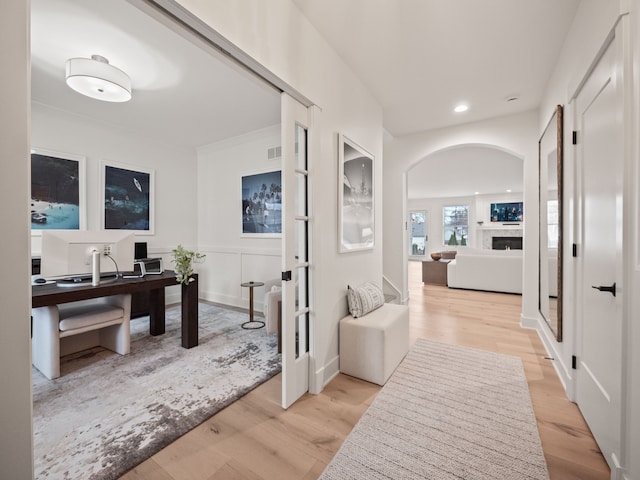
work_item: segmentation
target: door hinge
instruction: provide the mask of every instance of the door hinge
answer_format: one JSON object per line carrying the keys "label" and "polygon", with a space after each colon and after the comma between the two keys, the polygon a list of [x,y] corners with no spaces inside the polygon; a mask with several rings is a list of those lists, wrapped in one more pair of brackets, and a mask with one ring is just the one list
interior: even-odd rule
{"label": "door hinge", "polygon": [[573,257],[577,257],[577,245],[578,244],[574,243],[572,245],[572,255]]}
{"label": "door hinge", "polygon": [[282,272],[282,276],[281,277],[282,281],[291,281],[292,279],[292,272],[290,271],[284,271],[286,272]]}
{"label": "door hinge", "polygon": [[577,131],[573,131],[572,134],[572,143],[573,145],[577,145]]}
{"label": "door hinge", "polygon": [[574,354],[572,357],[572,369],[577,369],[577,358]]}

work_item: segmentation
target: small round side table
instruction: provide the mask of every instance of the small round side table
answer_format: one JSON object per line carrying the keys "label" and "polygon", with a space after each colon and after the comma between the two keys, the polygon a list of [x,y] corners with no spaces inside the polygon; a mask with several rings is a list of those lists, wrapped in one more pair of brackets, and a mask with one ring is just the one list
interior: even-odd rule
{"label": "small round side table", "polygon": [[264,283],[251,281],[249,282],[245,282],[241,284],[241,287],[248,287],[250,296],[249,303],[249,321],[242,324],[241,327],[244,329],[257,329],[261,328],[265,326],[265,322],[257,320],[254,320],[254,287],[259,287],[264,286]]}

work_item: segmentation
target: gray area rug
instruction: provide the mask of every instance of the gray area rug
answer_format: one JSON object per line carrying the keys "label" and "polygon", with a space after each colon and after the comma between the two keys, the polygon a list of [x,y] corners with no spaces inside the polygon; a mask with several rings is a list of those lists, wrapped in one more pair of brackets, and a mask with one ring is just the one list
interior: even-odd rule
{"label": "gray area rug", "polygon": [[266,334],[266,329],[244,330],[239,326],[247,320],[247,314],[201,303],[199,307],[199,346],[187,350],[180,346],[180,306],[166,309],[166,334],[154,338],[148,335],[148,316],[131,321],[131,353],[124,357],[99,348],[64,357],[61,364],[62,376],[52,381],[33,368],[35,479],[112,479],[117,478],[220,410],[282,370],[280,356],[277,352],[277,336]]}
{"label": "gray area rug", "polygon": [[367,479],[549,479],[521,359],[515,357],[418,339],[415,345],[360,419],[320,478],[324,480]]}

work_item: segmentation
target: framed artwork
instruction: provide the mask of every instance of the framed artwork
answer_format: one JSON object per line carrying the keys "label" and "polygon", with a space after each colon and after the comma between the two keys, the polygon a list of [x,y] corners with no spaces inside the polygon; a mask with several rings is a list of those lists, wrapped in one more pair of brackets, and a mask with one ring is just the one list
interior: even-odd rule
{"label": "framed artwork", "polygon": [[281,170],[244,175],[241,178],[241,200],[242,236],[281,237],[282,231],[282,185]]}
{"label": "framed artwork", "polygon": [[31,152],[31,190],[30,205],[31,227],[32,234],[41,234],[41,230],[80,230],[86,228],[85,157],[42,150],[34,148]]}
{"label": "framed artwork", "polygon": [[103,206],[102,213],[102,227],[106,230],[132,230],[139,234],[154,234],[154,171],[141,168],[102,162],[102,202]]}
{"label": "framed artwork", "polygon": [[360,146],[340,133],[339,137],[338,200],[339,213],[338,217],[339,227],[340,252],[349,252],[372,249],[374,245],[374,157]]}

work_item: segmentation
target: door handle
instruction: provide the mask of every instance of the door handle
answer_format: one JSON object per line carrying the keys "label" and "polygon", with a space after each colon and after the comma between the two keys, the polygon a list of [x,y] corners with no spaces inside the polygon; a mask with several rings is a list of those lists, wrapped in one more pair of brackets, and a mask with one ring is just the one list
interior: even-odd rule
{"label": "door handle", "polygon": [[616,294],[616,284],[615,282],[610,286],[592,286],[592,288],[596,289],[602,292],[607,292],[611,293],[615,298]]}

